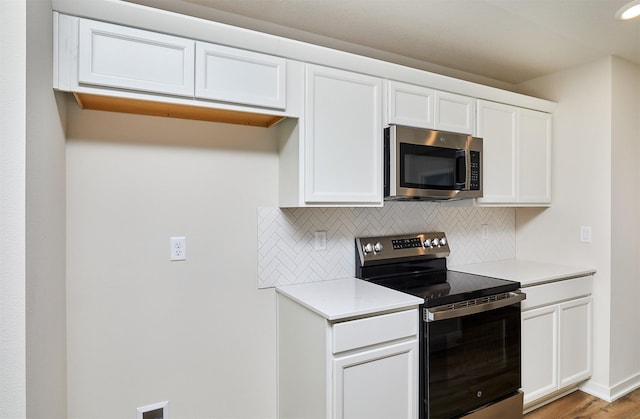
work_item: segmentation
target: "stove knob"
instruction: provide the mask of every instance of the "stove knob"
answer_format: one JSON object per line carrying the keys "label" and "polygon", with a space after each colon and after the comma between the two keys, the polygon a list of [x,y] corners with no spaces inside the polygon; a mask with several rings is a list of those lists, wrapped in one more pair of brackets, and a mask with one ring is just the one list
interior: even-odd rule
{"label": "stove knob", "polygon": [[381,252],[383,249],[383,245],[379,242],[377,242],[374,246],[373,250],[377,253]]}
{"label": "stove knob", "polygon": [[363,246],[363,250],[365,255],[371,253],[373,250],[373,245],[372,247],[371,243],[368,243]]}
{"label": "stove knob", "polygon": [[444,246],[447,245],[447,241],[445,237],[444,237],[440,239],[440,246]]}
{"label": "stove knob", "polygon": [[430,239],[426,239],[423,244],[424,249],[425,248],[429,248],[432,247],[432,243]]}
{"label": "stove knob", "polygon": [[440,247],[440,242],[438,238],[434,238],[432,241],[433,248],[434,247]]}

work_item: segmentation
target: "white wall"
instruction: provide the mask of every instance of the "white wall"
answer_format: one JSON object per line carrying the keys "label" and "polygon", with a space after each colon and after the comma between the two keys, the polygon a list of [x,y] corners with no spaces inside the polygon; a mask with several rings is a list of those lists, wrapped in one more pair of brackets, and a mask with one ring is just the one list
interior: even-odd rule
{"label": "white wall", "polygon": [[3,1],[0,19],[0,238],[0,331],[0,418],[26,417],[26,339],[25,322],[26,312],[25,289],[25,227],[26,143],[25,139],[26,101],[26,3],[19,0]]}
{"label": "white wall", "polygon": [[611,383],[622,390],[633,383],[640,383],[640,357],[637,352],[640,345],[640,327],[636,324],[640,316],[640,266],[638,260],[640,253],[640,183],[639,179],[640,151],[640,67],[615,57],[612,61],[612,230],[611,252],[612,256],[611,291]]}
{"label": "white wall", "polygon": [[64,136],[57,106],[51,86],[51,50],[52,14],[50,1],[4,1],[0,17],[1,61],[0,82],[0,192],[0,235],[3,239],[0,248],[1,267],[0,281],[0,417],[15,418],[66,417],[66,369],[64,236]]}
{"label": "white wall", "polygon": [[66,416],[66,336],[65,281],[65,140],[63,123],[64,105],[59,110],[52,86],[52,46],[51,37],[53,23],[51,1],[27,1],[26,116],[26,221],[26,264],[26,322],[27,418],[57,418]]}
{"label": "white wall", "polygon": [[[258,418],[275,416],[275,294],[273,289],[257,290],[257,207],[277,206],[278,160],[276,130],[213,123],[79,110],[75,104],[69,103],[67,154],[67,261],[68,374],[69,418],[134,417],[137,407],[168,400],[172,417]],[[186,235],[187,261],[169,262],[169,237]]]}
{"label": "white wall", "polygon": [[[521,87],[525,93],[540,95],[559,103],[554,114],[553,183],[553,206],[546,210],[518,209],[516,216],[516,254],[520,257],[581,266],[591,266],[597,269],[594,284],[594,374],[586,389],[606,399],[617,397],[631,386],[637,385],[640,369],[637,356],[638,335],[637,320],[640,316],[640,307],[637,303],[639,278],[637,264],[638,232],[638,149],[638,110],[637,80],[640,70],[612,57],[524,83]],[[582,225],[593,226],[593,243],[579,242],[579,229]]]}

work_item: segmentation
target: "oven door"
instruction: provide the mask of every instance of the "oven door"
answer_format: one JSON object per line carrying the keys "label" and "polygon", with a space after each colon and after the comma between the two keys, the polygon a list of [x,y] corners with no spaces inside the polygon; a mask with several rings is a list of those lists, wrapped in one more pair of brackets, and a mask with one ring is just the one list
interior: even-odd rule
{"label": "oven door", "polygon": [[[525,295],[514,293],[512,298],[518,302],[509,305],[489,304],[486,311],[479,307],[467,307],[461,310],[464,315],[457,317],[454,309],[442,314],[443,319],[423,322],[423,388],[424,418],[434,419],[458,417],[515,392],[521,387],[521,338],[520,301]],[[434,311],[438,319],[437,307]],[[427,311],[425,317],[430,315]]]}

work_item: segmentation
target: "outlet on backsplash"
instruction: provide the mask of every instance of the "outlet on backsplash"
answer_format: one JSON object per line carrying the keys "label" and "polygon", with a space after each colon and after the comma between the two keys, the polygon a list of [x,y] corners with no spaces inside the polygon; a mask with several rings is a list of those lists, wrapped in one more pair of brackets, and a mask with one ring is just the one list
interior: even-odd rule
{"label": "outlet on backsplash", "polygon": [[482,227],[482,231],[481,236],[483,240],[487,240],[489,237],[489,225],[487,224],[483,224]]}
{"label": "outlet on backsplash", "polygon": [[315,250],[318,251],[325,251],[327,247],[327,232],[325,231],[316,231],[315,234]]}

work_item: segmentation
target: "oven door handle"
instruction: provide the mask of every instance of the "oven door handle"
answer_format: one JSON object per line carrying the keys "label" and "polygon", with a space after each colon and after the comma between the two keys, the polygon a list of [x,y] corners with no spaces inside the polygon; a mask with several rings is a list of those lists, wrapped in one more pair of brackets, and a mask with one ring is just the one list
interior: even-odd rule
{"label": "oven door handle", "polygon": [[526,294],[522,292],[519,291],[515,292],[510,292],[508,297],[500,299],[477,303],[464,305],[464,304],[447,305],[429,308],[426,308],[424,314],[424,320],[429,322],[454,318],[480,313],[496,309],[518,303],[526,298]]}

